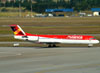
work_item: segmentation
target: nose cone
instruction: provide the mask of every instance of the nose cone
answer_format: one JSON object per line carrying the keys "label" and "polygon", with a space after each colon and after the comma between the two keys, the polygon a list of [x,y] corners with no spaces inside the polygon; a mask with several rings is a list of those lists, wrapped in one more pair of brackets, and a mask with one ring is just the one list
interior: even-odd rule
{"label": "nose cone", "polygon": [[99,42],[99,40],[96,40],[97,45]]}
{"label": "nose cone", "polygon": [[100,43],[99,40],[91,40],[90,42],[93,44],[97,44]]}

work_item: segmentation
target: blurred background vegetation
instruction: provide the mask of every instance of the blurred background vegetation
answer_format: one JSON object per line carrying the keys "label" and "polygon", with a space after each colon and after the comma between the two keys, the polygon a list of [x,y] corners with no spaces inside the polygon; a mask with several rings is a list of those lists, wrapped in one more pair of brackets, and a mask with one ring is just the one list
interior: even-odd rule
{"label": "blurred background vegetation", "polygon": [[2,12],[11,11],[15,12],[18,11],[18,8],[21,8],[22,11],[31,11],[32,10],[34,12],[40,13],[44,13],[45,11],[45,9],[59,9],[64,8],[62,9],[69,8],[73,8],[74,10],[79,12],[80,11],[87,11],[91,9],[92,8],[99,8],[100,6],[100,0],[0,0],[0,11]]}

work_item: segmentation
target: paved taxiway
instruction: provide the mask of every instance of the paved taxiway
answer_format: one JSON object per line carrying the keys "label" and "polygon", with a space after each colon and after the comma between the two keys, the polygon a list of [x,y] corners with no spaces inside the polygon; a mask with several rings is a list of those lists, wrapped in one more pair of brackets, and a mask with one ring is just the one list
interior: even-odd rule
{"label": "paved taxiway", "polygon": [[100,73],[100,47],[93,47],[89,48],[85,47],[66,47],[50,48],[33,47],[0,47],[0,73]]}

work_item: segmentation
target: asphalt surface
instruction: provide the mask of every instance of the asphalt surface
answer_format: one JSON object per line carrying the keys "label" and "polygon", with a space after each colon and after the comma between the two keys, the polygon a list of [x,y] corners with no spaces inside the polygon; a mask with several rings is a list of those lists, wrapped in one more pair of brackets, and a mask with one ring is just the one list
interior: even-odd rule
{"label": "asphalt surface", "polygon": [[92,48],[84,47],[63,47],[51,48],[35,47],[0,47],[0,73],[100,73],[100,47],[90,47]]}

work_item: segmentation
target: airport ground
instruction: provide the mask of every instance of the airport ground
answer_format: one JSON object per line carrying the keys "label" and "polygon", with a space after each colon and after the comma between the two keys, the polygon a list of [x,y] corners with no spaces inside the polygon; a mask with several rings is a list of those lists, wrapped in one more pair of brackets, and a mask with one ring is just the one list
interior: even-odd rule
{"label": "airport ground", "polygon": [[89,48],[85,47],[65,47],[51,48],[35,47],[0,47],[0,73],[100,73],[100,47],[93,47]]}
{"label": "airport ground", "polygon": [[[27,42],[16,40],[13,37],[13,33],[10,28],[9,25],[12,24],[17,24],[21,26],[24,30],[26,32],[36,34],[78,34],[91,35],[100,40],[100,17],[69,17],[65,18],[61,17],[62,18],[55,17],[53,18],[0,18],[0,58],[0,73],[100,73],[100,44],[94,45],[94,47],[87,47],[87,45],[73,45],[59,44],[58,47],[54,48],[47,48],[46,45],[29,43]],[[22,47],[12,47],[14,42],[15,44],[16,42],[21,44],[19,45]]]}

